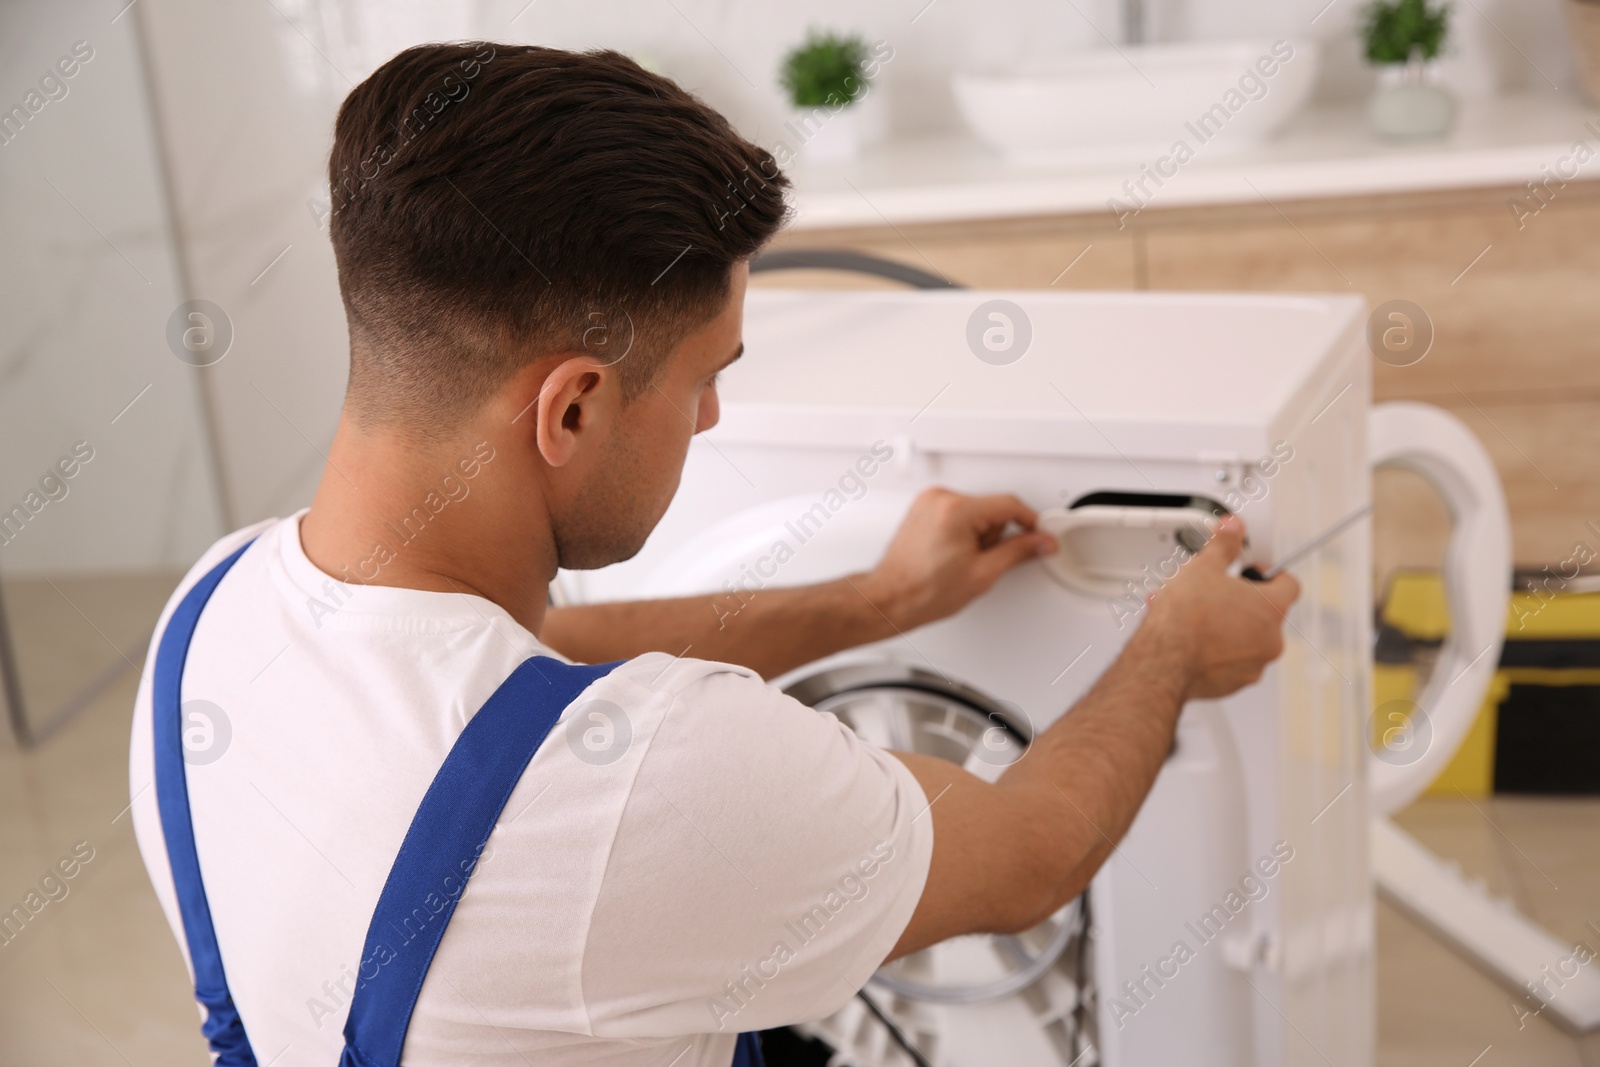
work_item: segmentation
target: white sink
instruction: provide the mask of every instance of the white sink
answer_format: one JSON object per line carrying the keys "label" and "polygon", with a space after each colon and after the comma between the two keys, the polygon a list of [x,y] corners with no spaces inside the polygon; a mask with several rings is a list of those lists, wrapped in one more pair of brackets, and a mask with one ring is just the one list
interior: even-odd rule
{"label": "white sink", "polygon": [[1245,148],[1269,135],[1304,103],[1317,73],[1318,53],[1312,41],[1241,41],[1097,49],[1045,62],[1022,63],[1005,70],[958,73],[953,79],[954,93],[963,118],[980,139],[1010,155],[1101,162],[1150,159],[1173,152],[1176,141],[1184,141],[1196,155]]}

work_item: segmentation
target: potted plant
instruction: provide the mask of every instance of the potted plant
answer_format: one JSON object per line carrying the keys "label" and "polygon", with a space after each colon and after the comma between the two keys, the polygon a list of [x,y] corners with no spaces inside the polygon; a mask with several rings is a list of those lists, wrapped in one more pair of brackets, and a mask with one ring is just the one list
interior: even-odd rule
{"label": "potted plant", "polygon": [[793,110],[784,127],[788,147],[814,161],[840,161],[856,157],[862,143],[878,132],[873,126],[879,115],[866,111],[871,82],[883,57],[860,36],[812,30],[804,42],[785,55],[779,76]]}
{"label": "potted plant", "polygon": [[1457,111],[1455,97],[1434,82],[1432,65],[1439,56],[1448,35],[1449,7],[1426,0],[1373,0],[1364,11],[1363,33],[1366,59],[1377,67],[1379,85],[1369,102],[1368,116],[1372,129],[1380,136],[1397,141],[1440,137],[1452,127]]}

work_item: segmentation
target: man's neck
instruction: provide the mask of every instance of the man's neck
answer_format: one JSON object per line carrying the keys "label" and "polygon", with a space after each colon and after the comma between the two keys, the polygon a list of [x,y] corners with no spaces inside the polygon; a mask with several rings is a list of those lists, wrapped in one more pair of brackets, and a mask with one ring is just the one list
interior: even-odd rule
{"label": "man's neck", "polygon": [[513,439],[502,434],[464,434],[452,442],[422,445],[388,432],[356,427],[347,411],[341,418],[314,501],[299,530],[303,549],[314,566],[343,582],[479,595],[497,604],[535,634],[543,622],[548,586],[556,570],[556,557],[546,511],[536,490],[538,473],[527,470]]}

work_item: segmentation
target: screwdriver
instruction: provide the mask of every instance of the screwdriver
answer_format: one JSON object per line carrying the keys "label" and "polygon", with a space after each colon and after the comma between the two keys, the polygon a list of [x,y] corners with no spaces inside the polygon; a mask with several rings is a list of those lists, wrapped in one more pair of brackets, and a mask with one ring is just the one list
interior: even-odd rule
{"label": "screwdriver", "polygon": [[1241,577],[1253,581],[1268,581],[1280,574],[1288,567],[1333,540],[1336,536],[1371,512],[1373,506],[1370,502],[1345,517],[1303,546],[1288,555],[1264,573],[1253,565],[1245,567],[1241,573]]}

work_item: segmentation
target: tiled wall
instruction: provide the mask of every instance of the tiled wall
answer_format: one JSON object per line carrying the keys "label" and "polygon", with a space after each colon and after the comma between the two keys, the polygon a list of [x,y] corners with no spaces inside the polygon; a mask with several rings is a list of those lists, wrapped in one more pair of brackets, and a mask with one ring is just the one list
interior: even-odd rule
{"label": "tiled wall", "polygon": [[0,571],[7,579],[188,566],[220,530],[193,369],[176,359],[166,344],[166,320],[181,299],[133,19],[112,20],[115,5],[0,4],[0,106],[8,120],[0,131],[0,521]]}

